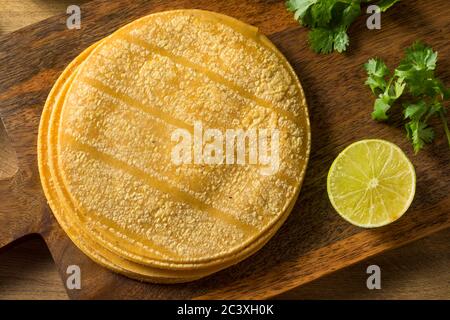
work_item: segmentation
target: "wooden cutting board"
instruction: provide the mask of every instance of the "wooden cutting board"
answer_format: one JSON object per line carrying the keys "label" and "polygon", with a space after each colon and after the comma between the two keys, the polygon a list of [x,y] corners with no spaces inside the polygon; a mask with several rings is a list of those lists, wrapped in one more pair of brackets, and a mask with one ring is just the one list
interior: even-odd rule
{"label": "wooden cutting board", "polygon": [[[416,156],[405,138],[399,117],[390,125],[376,123],[369,118],[374,98],[363,84],[365,77],[362,64],[374,55],[384,58],[391,67],[397,64],[405,48],[417,39],[423,39],[440,52],[439,75],[446,84],[450,84],[449,8],[447,0],[404,1],[382,15],[382,30],[370,31],[365,26],[366,16],[362,16],[350,29],[351,47],[347,54],[316,55],[308,49],[307,30],[299,26],[285,9],[283,1],[234,0],[230,1],[192,0],[152,1],[121,0],[117,1],[92,1],[82,6],[82,30],[67,30],[66,15],[57,16],[0,38],[0,113],[3,123],[0,127],[0,247],[30,233],[40,233],[47,243],[64,281],[67,277],[66,271],[69,264],[81,267],[82,290],[67,290],[71,298],[119,298],[180,299],[187,298],[244,299],[268,298],[376,254],[420,238],[450,226],[450,151],[440,126],[436,123],[437,138],[434,144]],[[157,285],[142,283],[115,274],[95,264],[76,248],[58,225],[48,207],[40,186],[36,155],[36,143],[39,120],[46,97],[56,79],[65,66],[86,47],[135,19],[153,12],[179,8],[199,8],[224,13],[259,27],[287,57],[302,81],[310,109],[313,140],[311,158],[300,197],[289,219],[275,236],[260,252],[241,263],[208,278],[191,283],[176,285]],[[333,160],[342,149],[350,143],[363,138],[383,138],[398,144],[412,160],[417,172],[417,193],[411,208],[405,216],[389,226],[372,230],[357,228],[345,222],[332,209],[326,194],[326,174]]]}

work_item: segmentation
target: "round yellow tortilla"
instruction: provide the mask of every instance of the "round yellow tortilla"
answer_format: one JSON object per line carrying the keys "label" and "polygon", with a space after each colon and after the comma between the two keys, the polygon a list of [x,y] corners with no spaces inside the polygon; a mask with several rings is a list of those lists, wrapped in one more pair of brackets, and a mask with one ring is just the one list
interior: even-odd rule
{"label": "round yellow tortilla", "polygon": [[[128,261],[116,256],[107,250],[86,238],[82,231],[76,228],[80,221],[69,221],[64,215],[65,210],[73,210],[65,206],[64,211],[58,212],[57,216],[60,223],[79,248],[95,261],[104,266],[115,271],[136,279],[162,283],[170,283],[191,281],[215,272],[235,263],[231,261],[213,268],[208,268],[193,272],[172,272],[164,270],[151,268]],[[57,81],[52,92],[49,96],[45,110],[42,116],[41,127],[38,144],[41,151],[39,161],[42,180],[46,194],[49,199],[54,199],[56,193],[54,185],[60,184],[57,171],[54,170],[56,155],[54,151],[46,147],[55,145],[50,139],[47,144],[45,142],[48,138],[53,137],[44,130],[48,128],[50,134],[53,129],[49,122],[53,125],[59,125],[59,121],[49,120],[59,114],[65,94],[71,81],[73,81],[75,69],[92,50],[94,46],[88,49],[70,64]],[[246,256],[251,254],[262,246],[266,241],[270,239],[271,235],[266,235],[262,241],[258,241],[252,251],[247,250]],[[56,201],[59,205],[68,201],[62,195]],[[48,163],[53,168],[50,172]],[[52,176],[52,181],[48,178]],[[284,221],[279,221],[280,225]],[[48,159],[46,156],[48,151]]]}
{"label": "round yellow tortilla", "polygon": [[[50,154],[56,161],[57,172],[63,179],[56,184],[58,192],[66,193],[66,206],[55,195],[46,194],[60,224],[64,216],[75,222],[72,229],[62,226],[77,245],[88,242],[83,251],[100,263],[101,258],[92,256],[100,250],[103,260],[116,262],[108,267],[131,276],[143,274],[142,269],[151,270],[147,280],[161,282],[187,281],[214,272],[239,261],[258,250],[272,236],[287,217],[298,193],[308,158],[310,141],[308,116],[302,89],[294,73],[282,56],[268,40],[251,27],[226,16],[194,10],[161,13],[145,17],[116,32],[82,57],[86,62],[74,75],[67,92],[59,97],[64,104],[61,116],[41,125],[40,137],[43,131],[61,121],[60,130],[49,130],[49,146],[56,137],[57,154]],[[215,166],[197,165],[184,169],[174,167],[170,161],[159,162],[167,153],[170,129],[191,128],[194,120],[200,120],[209,127],[224,129],[226,125],[236,123],[246,128],[254,126],[280,129],[281,171],[270,177],[261,177],[257,166]],[[199,43],[212,37],[218,41],[216,50],[224,54],[221,60],[209,52],[211,44],[198,47]],[[195,26],[199,39],[192,40],[183,48],[183,35],[193,33],[182,29]],[[42,115],[50,118],[50,102]],[[240,68],[243,61],[251,62],[250,68]],[[190,104],[180,104],[179,97],[188,100]],[[170,110],[170,100],[175,101],[176,109]],[[150,102],[159,101],[160,107],[150,106]],[[164,149],[156,159],[152,158],[160,149]],[[239,61],[234,61],[233,54],[239,55]],[[249,190],[247,183],[256,181]],[[275,193],[273,197],[267,194],[268,190]],[[145,160],[152,170],[148,172]],[[162,36],[149,39],[150,35]],[[150,82],[158,77],[158,83]],[[41,170],[41,176],[49,173]],[[162,222],[160,229],[154,227]],[[167,269],[152,269],[147,266]],[[184,274],[179,269],[188,269]]]}

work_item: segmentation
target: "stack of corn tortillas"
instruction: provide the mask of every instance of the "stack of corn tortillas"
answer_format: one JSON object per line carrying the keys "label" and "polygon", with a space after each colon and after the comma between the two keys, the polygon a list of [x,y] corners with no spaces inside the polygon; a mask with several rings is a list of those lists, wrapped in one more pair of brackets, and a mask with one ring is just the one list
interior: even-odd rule
{"label": "stack of corn tortillas", "polygon": [[[288,216],[295,202],[303,179],[310,148],[310,129],[305,99],[298,79],[286,60],[270,41],[255,28],[224,15],[198,10],[179,10],[153,14],[127,25],[85,51],[70,64],[57,81],[48,98],[41,120],[38,145],[39,167],[43,187],[50,206],[59,223],[71,239],[84,253],[103,266],[133,278],[160,283],[174,283],[195,280],[235,264],[256,252],[271,238]],[[173,132],[180,129],[195,134],[195,123],[224,132],[229,129],[265,129],[279,132],[279,166],[269,174],[263,171],[261,163],[224,163],[210,164],[206,161],[177,163],[173,161],[174,140]],[[199,148],[205,147],[207,141],[202,141]]]}

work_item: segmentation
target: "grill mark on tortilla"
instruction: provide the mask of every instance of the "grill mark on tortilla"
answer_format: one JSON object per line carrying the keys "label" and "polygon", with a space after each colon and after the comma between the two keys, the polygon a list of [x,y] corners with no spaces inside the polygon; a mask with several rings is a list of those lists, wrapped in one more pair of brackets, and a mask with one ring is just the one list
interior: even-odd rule
{"label": "grill mark on tortilla", "polygon": [[212,81],[228,88],[235,92],[244,98],[252,101],[260,106],[271,110],[279,115],[284,117],[300,127],[301,125],[298,118],[290,112],[287,111],[274,106],[269,102],[258,97],[220,75],[202,66],[196,64],[183,57],[176,55],[169,51],[127,34],[118,34],[118,38],[139,46],[150,51],[155,54],[169,58],[172,61],[185,67],[193,70],[208,77]]}
{"label": "grill mark on tortilla", "polygon": [[193,132],[193,126],[188,124],[181,120],[175,118],[160,109],[156,108],[143,104],[137,100],[123,93],[117,92],[101,82],[93,78],[83,77],[81,81],[119,100],[130,106],[152,115],[161,119],[164,121],[177,127],[183,128]]}
{"label": "grill mark on tortilla", "polygon": [[196,198],[185,192],[167,184],[164,181],[158,180],[154,177],[131,165],[102,152],[91,146],[80,142],[70,135],[64,133],[65,142],[72,147],[87,153],[94,159],[98,160],[109,166],[126,172],[134,177],[143,181],[152,187],[168,194],[170,194],[176,198],[200,210],[205,211],[211,216],[237,227],[241,229],[244,234],[251,235],[258,232],[257,228],[242,222],[228,214],[206,204]]}
{"label": "grill mark on tortilla", "polygon": [[[147,113],[168,123],[178,128],[183,128],[187,130],[193,135],[194,130],[194,126],[185,122],[182,120],[173,117],[167,113],[159,109],[143,104],[137,100],[123,93],[118,92],[114,90],[100,81],[95,79],[84,76],[81,80],[84,83],[89,85],[103,93],[104,93],[116,99],[121,101],[127,105],[143,112]],[[283,181],[291,186],[295,186],[297,182],[296,178],[287,175],[283,172],[278,171],[275,175],[278,179]]]}

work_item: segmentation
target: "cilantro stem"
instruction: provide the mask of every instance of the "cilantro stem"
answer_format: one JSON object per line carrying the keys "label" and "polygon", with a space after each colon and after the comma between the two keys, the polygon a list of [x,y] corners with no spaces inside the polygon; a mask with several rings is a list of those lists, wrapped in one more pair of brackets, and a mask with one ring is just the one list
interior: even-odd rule
{"label": "cilantro stem", "polygon": [[439,114],[442,121],[443,122],[444,130],[446,134],[447,140],[450,148],[450,131],[448,126],[447,119],[443,111],[440,111]]}
{"label": "cilantro stem", "polygon": [[[425,114],[426,114],[425,118],[423,122],[426,123],[428,123],[429,118],[431,117],[433,113],[431,111],[429,106],[428,105],[427,103],[426,106],[427,109]],[[434,101],[437,102],[436,98]]]}
{"label": "cilantro stem", "polygon": [[385,95],[389,95],[389,91],[393,81],[395,77],[395,75],[393,75],[390,79],[386,86],[385,92],[384,93]]}

